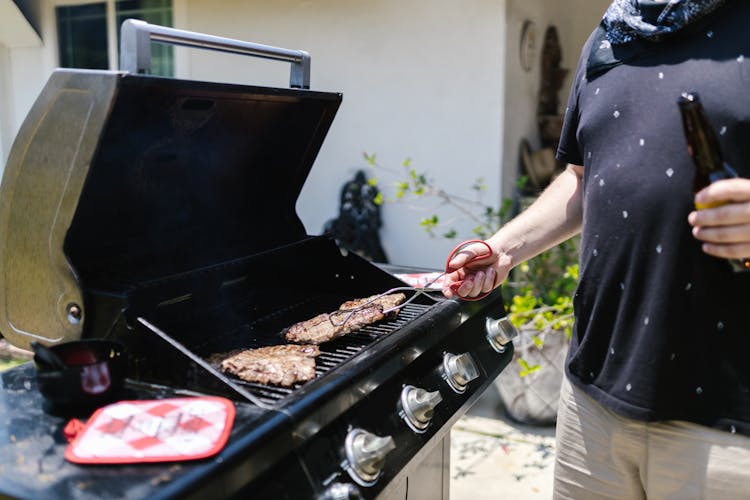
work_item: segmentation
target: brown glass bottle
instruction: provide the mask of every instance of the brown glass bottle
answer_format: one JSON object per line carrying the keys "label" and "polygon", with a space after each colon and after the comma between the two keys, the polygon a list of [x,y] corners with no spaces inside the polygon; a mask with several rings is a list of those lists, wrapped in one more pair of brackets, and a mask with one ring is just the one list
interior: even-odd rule
{"label": "brown glass bottle", "polygon": [[[696,193],[710,184],[719,180],[738,177],[734,169],[724,160],[715,131],[707,120],[700,97],[696,92],[687,92],[682,94],[678,100],[678,104],[681,114],[689,154],[693,161],[695,168],[693,192]],[[750,259],[729,259],[730,263],[734,271],[750,271]],[[695,207],[699,210],[716,206],[721,204],[701,204],[695,203]]]}

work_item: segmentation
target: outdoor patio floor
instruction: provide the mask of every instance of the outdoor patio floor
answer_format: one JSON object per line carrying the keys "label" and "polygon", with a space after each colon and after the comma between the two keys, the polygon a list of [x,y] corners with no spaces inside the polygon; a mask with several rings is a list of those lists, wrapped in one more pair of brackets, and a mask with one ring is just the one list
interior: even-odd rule
{"label": "outdoor patio floor", "polygon": [[554,464],[555,436],[555,426],[538,427],[519,424],[508,419],[505,414],[495,388],[491,386],[465,416],[454,425],[451,434],[451,471],[450,500],[501,500],[552,499],[552,476]]}

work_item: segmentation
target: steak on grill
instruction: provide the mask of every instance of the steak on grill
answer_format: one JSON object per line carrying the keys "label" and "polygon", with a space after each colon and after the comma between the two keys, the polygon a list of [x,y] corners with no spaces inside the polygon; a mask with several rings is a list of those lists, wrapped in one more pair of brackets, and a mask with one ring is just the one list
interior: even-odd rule
{"label": "steak on grill", "polygon": [[322,313],[308,320],[297,323],[289,327],[284,333],[285,339],[289,342],[305,344],[318,344],[332,340],[357,330],[367,325],[375,323],[385,318],[395,317],[398,313],[398,309],[384,314],[384,311],[396,306],[405,300],[405,294],[399,293],[380,297],[376,296],[344,302],[338,310],[332,313]]}
{"label": "steak on grill", "polygon": [[[385,311],[401,304],[406,299],[405,294],[401,293],[395,293],[382,296],[375,295],[365,298],[348,301],[341,304],[339,311],[352,310],[364,304],[380,305],[383,311]],[[395,317],[398,313],[398,309],[388,312],[386,317]]]}
{"label": "steak on grill", "polygon": [[220,362],[221,369],[236,376],[242,380],[264,384],[273,384],[286,387],[290,387],[297,383],[308,381],[315,377],[315,357],[320,354],[319,347],[312,345],[278,345],[244,350],[231,354]]}

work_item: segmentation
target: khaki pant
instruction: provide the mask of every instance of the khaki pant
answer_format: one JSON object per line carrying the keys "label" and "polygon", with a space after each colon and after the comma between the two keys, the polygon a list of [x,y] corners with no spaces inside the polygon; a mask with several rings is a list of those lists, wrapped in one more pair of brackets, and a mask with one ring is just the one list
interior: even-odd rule
{"label": "khaki pant", "polygon": [[608,498],[617,499],[672,499],[679,500],[702,499],[750,499],[750,438],[680,421],[656,422],[643,422],[621,417],[607,410],[580,390],[564,380],[561,393],[557,425],[557,446],[554,479],[554,498],[579,500]]}

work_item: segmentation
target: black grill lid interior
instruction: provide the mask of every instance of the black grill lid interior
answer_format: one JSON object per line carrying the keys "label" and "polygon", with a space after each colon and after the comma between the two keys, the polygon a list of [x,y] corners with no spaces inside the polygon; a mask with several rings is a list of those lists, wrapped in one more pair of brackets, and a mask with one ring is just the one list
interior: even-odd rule
{"label": "black grill lid interior", "polygon": [[264,251],[306,238],[305,230],[295,210],[296,201],[340,103],[342,94],[198,82],[138,76],[124,76],[93,160],[65,244],[66,251],[85,286],[107,287],[134,284],[223,262]]}

